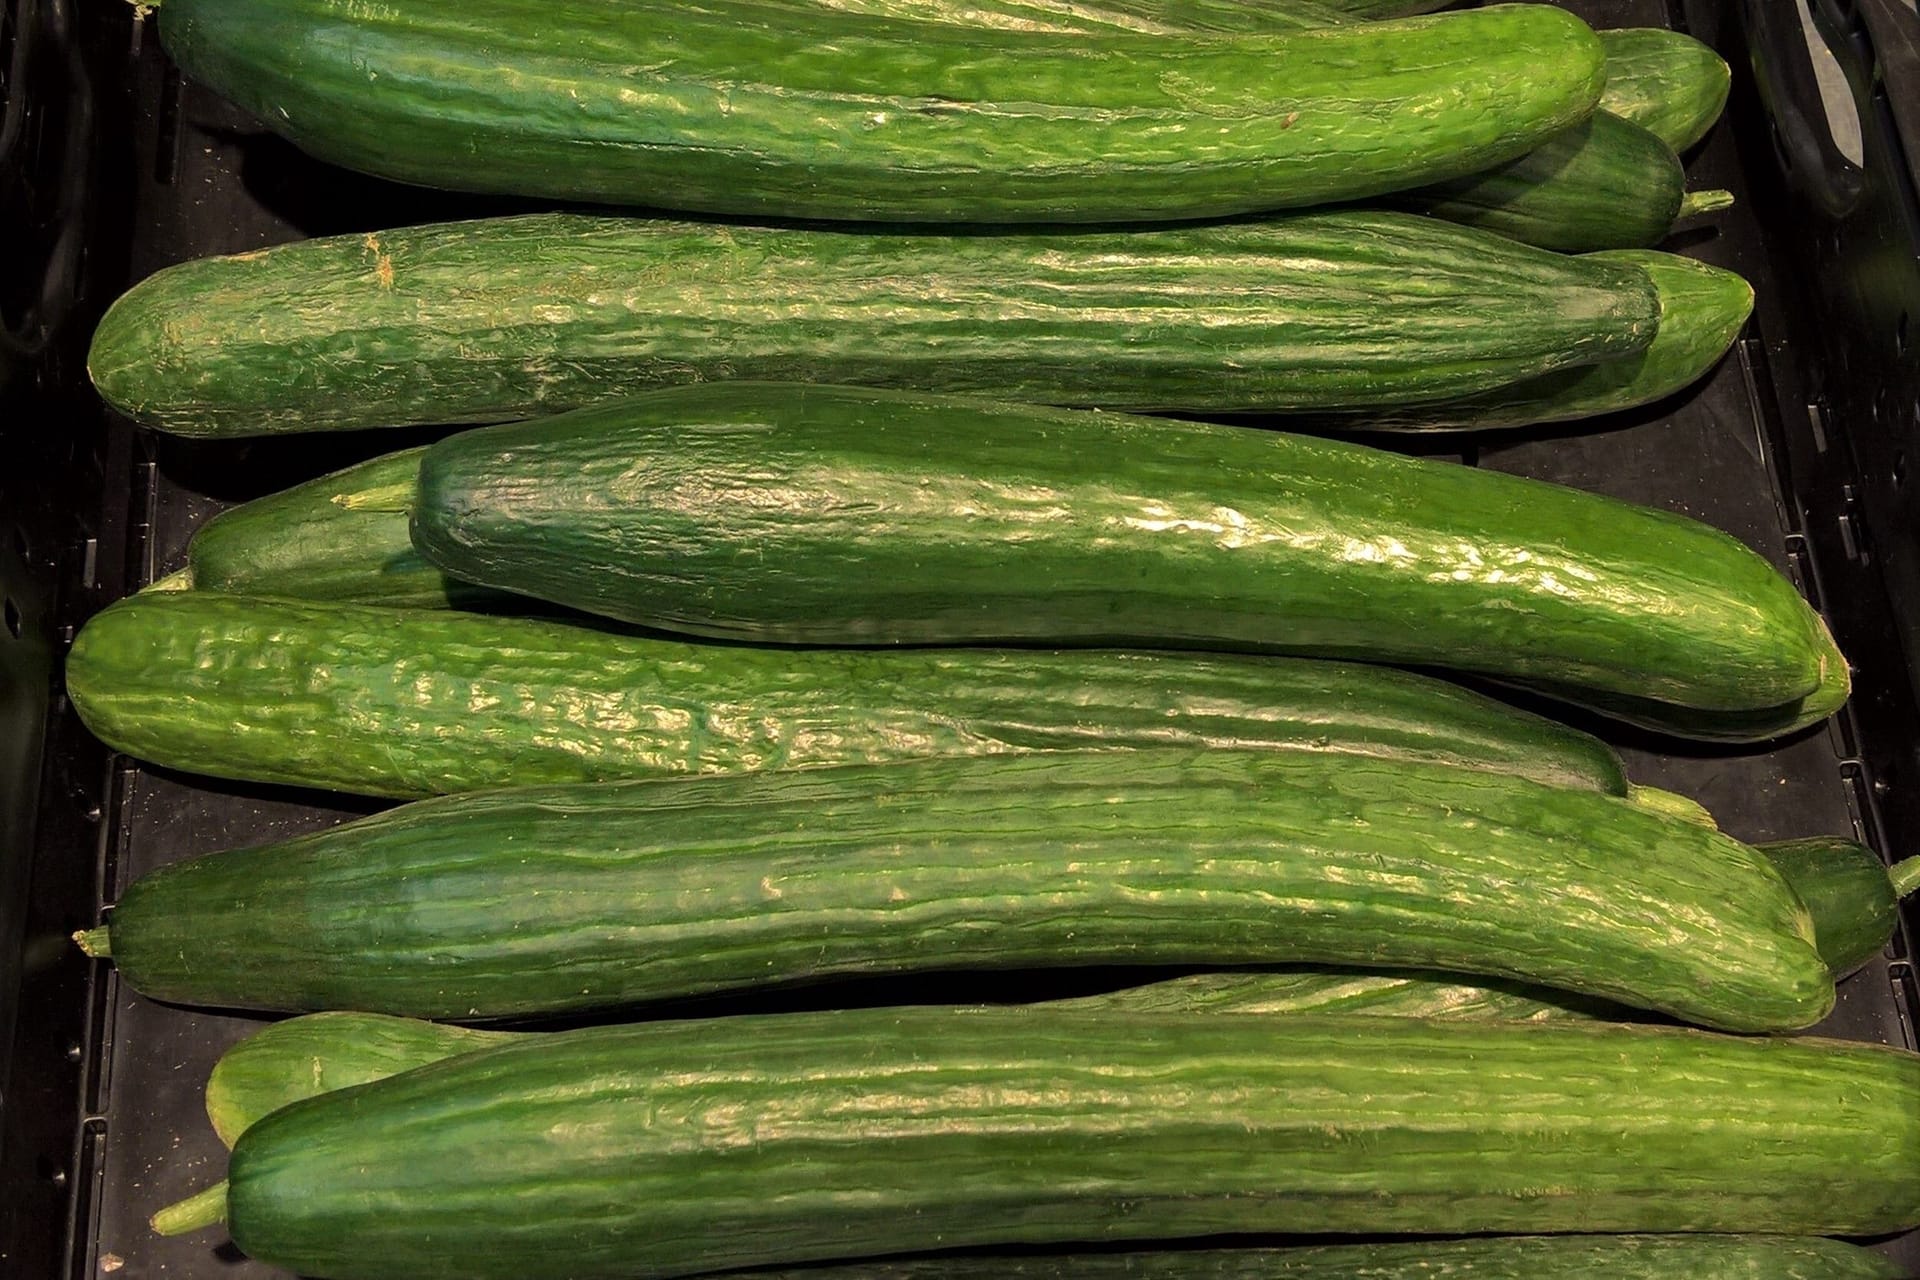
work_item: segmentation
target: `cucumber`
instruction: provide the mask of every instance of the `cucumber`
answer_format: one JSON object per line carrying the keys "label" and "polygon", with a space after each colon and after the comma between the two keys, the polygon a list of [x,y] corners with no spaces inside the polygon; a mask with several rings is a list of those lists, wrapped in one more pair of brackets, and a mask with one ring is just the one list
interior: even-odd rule
{"label": "cucumber", "polygon": [[1712,830],[1607,796],[1455,767],[1210,750],[1063,753],[491,792],[427,801],[286,843],[206,855],[144,876],[121,896],[108,927],[82,944],[115,960],[123,982],[156,1000],[266,1010],[351,1009],[419,1017],[481,1019],[564,1013],[859,974],[1102,965],[1312,964],[1435,969],[1541,984],[1735,1031],[1807,1027],[1830,1011],[1835,992],[1805,907],[1764,857]]}
{"label": "cucumber", "polygon": [[1920,857],[1912,857],[1888,868],[1872,850],[1852,840],[1834,837],[1820,837],[1757,846],[1794,889],[1815,919],[1817,946],[1837,978],[1856,971],[1887,948],[1898,928],[1900,899],[1920,890]]}
{"label": "cucumber", "polygon": [[1677,152],[1686,150],[1701,140],[1723,114],[1732,78],[1729,67],[1712,48],[1684,34],[1656,28],[1628,28],[1598,33],[1606,52],[1606,85],[1601,102],[1605,109],[1653,132]]}
{"label": "cucumber", "polygon": [[1595,112],[1588,120],[1507,164],[1448,182],[1380,198],[1387,205],[1481,228],[1546,248],[1571,252],[1653,246],[1665,238],[1680,213],[1686,192],[1686,173],[1671,148],[1647,129],[1606,112]]}
{"label": "cucumber", "polygon": [[1111,222],[1212,217],[1354,200],[1466,174],[1511,160],[1591,114],[1607,77],[1600,42],[1582,21],[1549,5],[1512,5],[1412,22],[1197,40],[1130,33],[1072,35],[884,19],[774,0],[625,0],[614,7],[588,0],[423,0],[386,8],[345,0],[164,0],[160,38],[179,68],[320,159],[378,176],[437,188],[765,217],[936,222]]}
{"label": "cucumber", "polygon": [[1723,1037],[1672,1029],[1582,1024],[1453,1023],[1413,1019],[1001,1010],[886,1009],[728,1018],[577,1031],[481,1051],[282,1108],[242,1134],[231,1155],[225,1211],[233,1241],[253,1258],[291,1271],[343,1277],[398,1275],[468,1280],[661,1276],[928,1249],[1186,1238],[1226,1233],[1727,1231],[1762,1223],[1778,1233],[1873,1235],[1920,1223],[1920,1056],[1873,1045]]}
{"label": "cucumber", "polygon": [[1696,384],[1719,364],[1745,325],[1753,307],[1753,289],[1742,276],[1685,257],[1656,251],[1618,250],[1587,255],[1592,258],[1641,268],[1654,283],[1659,297],[1660,322],[1654,342],[1642,353],[1596,365],[1550,373],[1509,386],[1448,402],[1372,411],[1305,415],[1299,421],[1318,430],[1384,430],[1407,431],[1474,430],[1563,422],[1647,406]]}
{"label": "cucumber", "polygon": [[96,615],[80,632],[66,662],[66,688],[85,724],[111,746],[160,764],[215,776],[405,798],[494,787],[1102,746],[1220,746],[1438,762],[1521,773],[1547,784],[1626,793],[1620,758],[1598,739],[1441,681],[1379,668],[1308,660],[1092,651],[791,651],[690,644],[540,621],[188,592],[133,596]]}
{"label": "cucumber", "polygon": [[617,618],[707,636],[786,643],[1112,642],[1191,648],[1262,648],[1434,665],[1711,710],[1759,709],[1811,693],[1844,662],[1802,597],[1768,563],[1726,535],[1690,520],[1545,483],[1324,440],[1208,424],[1022,407],[962,398],[820,386],[726,383],[662,391],[607,408],[465,433],[431,445],[422,459],[412,541],[426,558],[454,577]]}
{"label": "cucumber", "polygon": [[270,594],[306,600],[347,600],[405,608],[525,611],[537,603],[450,579],[415,553],[407,530],[422,447],[382,456],[222,512],[201,526],[190,540],[186,575],[166,582],[167,589],[189,588],[244,594]]}
{"label": "cucumber", "polygon": [[[495,1031],[380,1014],[331,1011],[298,1016],[267,1025],[223,1054],[206,1086],[206,1112],[221,1141],[231,1148],[241,1132],[269,1113],[296,1100],[377,1080],[451,1056],[551,1033]],[[1469,1019],[1534,1021],[1629,1014],[1626,1010],[1562,993],[1510,984],[1476,985],[1454,976],[1299,970],[1278,972],[1200,973],[1096,995],[1052,1002],[1055,1007],[1151,1012],[1206,1011],[1226,1014],[1329,1013]]]}
{"label": "cucumber", "polygon": [[1082,231],[966,236],[760,228],[543,214],[313,240],[166,268],[116,301],[94,335],[88,369],[106,400],[145,425],[199,437],[512,419],[604,402],[656,386],[720,379],[790,379],[989,393],[1010,399],[1185,410],[1308,409],[1448,399],[1647,349],[1659,322],[1659,296],[1640,267],[1557,255],[1449,224],[1399,213],[1347,211],[1273,220],[1128,232]]}

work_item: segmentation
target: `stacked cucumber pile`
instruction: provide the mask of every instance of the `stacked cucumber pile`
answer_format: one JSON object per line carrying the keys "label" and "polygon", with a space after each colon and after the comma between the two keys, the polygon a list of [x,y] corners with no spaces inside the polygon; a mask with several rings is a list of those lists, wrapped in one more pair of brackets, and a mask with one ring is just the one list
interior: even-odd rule
{"label": "stacked cucumber pile", "polygon": [[[664,1277],[833,1263],[825,1277],[1883,1277],[1884,1258],[1846,1242],[1920,1227],[1920,1055],[1810,1037],[1844,976],[1884,950],[1920,869],[1835,838],[1743,845],[1689,799],[1634,784],[1606,742],[1502,699],[1511,691],[1697,743],[1762,743],[1824,721],[1847,699],[1848,666],[1820,618],[1766,560],[1705,524],[1560,487],[1338,441],[1342,429],[1435,431],[1562,422],[1658,402],[1711,371],[1746,321],[1753,295],[1740,277],[1651,247],[1727,198],[1686,189],[1679,159],[1723,107],[1728,68],[1683,35],[1592,31],[1559,8],[1288,0],[290,0],[164,0],[160,34],[178,64],[317,156],[408,183],[627,211],[562,211],[372,231],[173,266],[133,288],[101,322],[89,363],[100,394],[137,423],[185,436],[470,426],[223,513],[197,532],[184,569],[93,618],[67,662],[72,702],[106,743],[163,767],[413,802],[292,842],[208,853],[138,880],[81,944],[153,999],[288,1014],[227,1054],[206,1089],[231,1176],[154,1220],[165,1233],[225,1225],[254,1258],[319,1278]],[[983,983],[996,1004],[876,1007],[848,978],[1149,967],[1163,980],[1093,996],[1018,1004],[1019,979]],[[761,992],[755,1013],[676,1017],[678,999]]]}

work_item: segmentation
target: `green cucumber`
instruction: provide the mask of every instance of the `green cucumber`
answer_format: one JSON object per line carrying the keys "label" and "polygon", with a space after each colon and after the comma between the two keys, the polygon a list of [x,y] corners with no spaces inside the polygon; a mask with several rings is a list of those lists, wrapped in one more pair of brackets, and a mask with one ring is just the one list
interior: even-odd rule
{"label": "green cucumber", "polygon": [[1095,651],[793,651],[690,644],[517,618],[277,600],[186,591],[134,596],[96,615],[80,632],[66,662],[66,688],[84,722],[111,746],[163,765],[223,777],[405,798],[506,786],[1087,747],[1220,746],[1447,763],[1521,773],[1545,783],[1626,794],[1620,759],[1600,740],[1441,681],[1379,668],[1308,660]]}
{"label": "green cucumber", "polygon": [[1920,890],[1920,857],[1912,857],[1888,868],[1872,850],[1852,840],[1835,837],[1820,837],[1757,846],[1794,889],[1815,919],[1817,946],[1837,978],[1850,974],[1884,951],[1898,927],[1900,899]]}
{"label": "green cucumber", "polygon": [[1753,289],[1742,276],[1685,257],[1656,251],[1618,250],[1587,255],[1595,259],[1639,267],[1653,280],[1659,296],[1660,323],[1653,343],[1643,352],[1601,364],[1551,373],[1506,387],[1449,402],[1373,411],[1305,415],[1300,421],[1321,430],[1473,430],[1565,422],[1647,406],[1694,385],[1718,365],[1742,330],[1753,308]]}
{"label": "green cucumber", "polygon": [[1474,172],[1512,159],[1590,115],[1607,76],[1599,40],[1579,19],[1548,5],[1511,5],[1413,22],[1198,40],[1130,33],[1072,35],[885,19],[769,0],[626,0],[613,6],[585,0],[415,0],[403,6],[369,6],[353,0],[165,0],[158,19],[162,42],[178,67],[323,161],[435,188],[765,217],[938,222],[1112,222],[1213,217],[1354,200]]}
{"label": "green cucumber", "polygon": [[838,387],[728,383],[663,391],[606,408],[463,433],[428,447],[413,515],[414,546],[451,576],[624,620],[707,636],[786,643],[1112,642],[1186,648],[1258,648],[1441,666],[1712,711],[1762,708],[1810,694],[1843,661],[1805,601],[1773,567],[1732,538],[1694,521],[1546,483],[1325,440],[1222,426]]}
{"label": "green cucumber", "polygon": [[[214,1130],[228,1147],[258,1119],[294,1101],[383,1078],[458,1054],[551,1033],[495,1031],[381,1014],[332,1011],[302,1015],[268,1025],[227,1051],[216,1064],[206,1087],[206,1109]],[[1200,973],[1096,995],[1052,1002],[1057,1007],[1153,1012],[1204,1010],[1220,1013],[1340,1013],[1458,1019],[1539,1021],[1598,1016],[1620,1017],[1629,1011],[1557,992],[1511,984],[1477,985],[1454,976],[1302,970],[1281,972]]]}
{"label": "green cucumber", "polygon": [[1651,131],[1677,152],[1686,150],[1701,140],[1719,119],[1727,101],[1731,80],[1730,69],[1712,48],[1684,34],[1656,28],[1631,28],[1598,32],[1606,52],[1607,80],[1601,103],[1604,108]]}
{"label": "green cucumber", "polygon": [[1687,177],[1672,149],[1649,130],[1606,112],[1597,112],[1585,122],[1505,165],[1447,182],[1381,198],[1381,203],[1473,226],[1547,248],[1571,252],[1652,246],[1664,239],[1681,212]]}
{"label": "green cucumber", "polygon": [[410,608],[523,611],[537,603],[451,580],[415,553],[408,536],[408,515],[414,499],[421,447],[364,462],[220,513],[197,529],[189,545],[186,575],[155,585],[248,594],[271,594],[306,600],[343,600]]}
{"label": "green cucumber", "polygon": [[1121,232],[1091,231],[962,236],[760,228],[543,214],[304,241],[244,255],[187,262],[151,276],[116,302],[95,332],[88,368],[106,400],[140,422],[183,435],[212,436],[511,419],[600,403],[658,386],[719,379],[781,379],[988,393],[1012,399],[1139,409],[1240,410],[1360,407],[1457,398],[1565,368],[1629,356],[1651,345],[1660,302],[1646,271],[1632,265],[1558,255],[1450,224],[1399,213],[1348,211],[1252,222]]}
{"label": "green cucumber", "polygon": [[243,1134],[231,1155],[225,1215],[235,1244],[257,1260],[292,1271],[342,1277],[653,1277],[930,1249],[1186,1238],[1229,1233],[1724,1232],[1763,1223],[1775,1233],[1873,1235],[1920,1224],[1920,1056],[1878,1046],[1717,1036],[1681,1030],[1589,1024],[1456,1023],[1385,1018],[1115,1014],[1107,1011],[883,1009],[728,1018],[578,1031],[484,1050],[282,1108]]}
{"label": "green cucumber", "polygon": [[82,944],[114,959],[123,982],[153,999],[287,1012],[338,1008],[460,1020],[556,1014],[861,974],[1101,965],[1313,964],[1445,970],[1553,987],[1731,1030],[1783,1030],[1810,1025],[1829,1012],[1835,994],[1805,907],[1764,857],[1717,832],[1607,796],[1455,767],[1212,750],[1060,753],[491,792],[426,801],[282,844],[214,853],[148,874],[122,894],[108,927]]}

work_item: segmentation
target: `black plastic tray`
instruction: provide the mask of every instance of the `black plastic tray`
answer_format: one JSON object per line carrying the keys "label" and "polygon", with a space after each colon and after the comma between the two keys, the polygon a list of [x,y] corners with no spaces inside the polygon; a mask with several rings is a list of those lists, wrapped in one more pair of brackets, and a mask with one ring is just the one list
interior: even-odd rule
{"label": "black plastic tray", "polygon": [[[102,411],[87,390],[81,361],[92,322],[120,288],[171,262],[316,235],[468,215],[482,205],[358,178],[309,160],[171,71],[130,9],[57,0],[9,0],[0,46],[0,224],[28,253],[0,270],[0,570],[0,1276],[249,1277],[275,1274],[218,1244],[217,1233],[162,1241],[145,1226],[151,1211],[221,1176],[225,1156],[204,1118],[200,1090],[217,1055],[258,1023],[152,1004],[76,953],[66,935],[95,921],[129,879],[190,853],[285,836],[368,810],[337,797],[213,784],[113,757],[84,733],[59,692],[58,655],[89,612],[179,566],[191,530],[220,507],[394,446],[393,436],[189,446],[136,431]],[[1718,45],[1737,71],[1729,117],[1689,164],[1694,186],[1735,190],[1737,208],[1679,246],[1752,279],[1760,295],[1754,324],[1712,380],[1675,401],[1589,431],[1444,440],[1423,450],[1683,512],[1728,530],[1774,560],[1822,607],[1856,666],[1857,695],[1847,714],[1770,752],[1689,752],[1615,732],[1637,780],[1693,794],[1743,839],[1857,833],[1884,849],[1920,849],[1920,540],[1914,536],[1920,454],[1920,216],[1907,157],[1920,155],[1920,25],[1908,0],[1808,0],[1835,61],[1824,70],[1860,116],[1858,148],[1828,116],[1796,0],[1594,0],[1567,5],[1598,26],[1678,25]],[[1915,1048],[1920,1015],[1911,916],[1889,954],[1846,983],[1826,1033]],[[1881,1246],[1920,1275],[1920,1233]]]}

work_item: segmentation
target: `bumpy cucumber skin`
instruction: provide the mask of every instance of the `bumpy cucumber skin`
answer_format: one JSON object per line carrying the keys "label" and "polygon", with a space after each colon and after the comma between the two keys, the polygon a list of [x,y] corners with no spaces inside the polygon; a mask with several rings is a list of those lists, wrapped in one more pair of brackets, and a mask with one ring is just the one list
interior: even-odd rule
{"label": "bumpy cucumber skin", "polygon": [[654,387],[724,379],[819,381],[989,394],[1011,400],[1134,409],[1249,410],[1379,405],[1455,398],[1553,371],[1633,355],[1655,340],[1660,300],[1641,268],[1558,255],[1450,224],[1399,213],[1352,211],[1125,233],[1094,231],[957,236],[761,228],[544,214],[304,241],[236,257],[202,259],[160,271],[116,301],[95,333],[88,368],[103,397],[136,420],[177,434],[220,437],[427,423],[502,421],[606,402]]}
{"label": "bumpy cucumber skin", "polygon": [[1453,431],[1516,427],[1576,420],[1650,405],[1692,386],[1718,365],[1750,317],[1754,296],[1751,285],[1739,275],[1678,255],[1649,250],[1611,250],[1586,256],[1644,269],[1658,291],[1661,320],[1654,341],[1645,351],[1601,364],[1547,374],[1502,388],[1445,403],[1352,413],[1304,415],[1300,421],[1322,430]]}
{"label": "bumpy cucumber skin", "polygon": [[192,588],[242,594],[270,594],[306,600],[346,600],[406,608],[490,610],[524,607],[534,603],[452,580],[417,555],[407,534],[408,513],[415,493],[421,447],[370,460],[218,514],[195,532],[189,547],[189,584]]}
{"label": "bumpy cucumber skin", "polygon": [[253,1257],[288,1269],[343,1278],[396,1274],[469,1280],[656,1276],[933,1248],[1182,1238],[1234,1232],[1383,1232],[1726,1231],[1762,1222],[1778,1233],[1872,1235],[1920,1223],[1920,1057],[1876,1046],[1716,1036],[1675,1030],[1578,1024],[1466,1024],[1413,1019],[993,1010],[889,1009],[730,1018],[583,1031],[483,1051],[284,1108],[244,1133],[232,1153],[228,1218],[234,1240]]}
{"label": "bumpy cucumber skin", "polygon": [[[1456,1019],[1541,1021],[1586,1017],[1631,1018],[1632,1010],[1564,993],[1512,984],[1475,985],[1454,975],[1305,970],[1273,972],[1204,972],[1095,995],[1048,1002],[1056,1007],[1149,1012],[1207,1011],[1224,1014],[1334,1013]],[[296,1100],[380,1079],[448,1057],[546,1033],[493,1031],[381,1014],[332,1011],[297,1016],[268,1025],[223,1054],[209,1078],[205,1104],[214,1129],[228,1147],[258,1119]]]}
{"label": "bumpy cucumber skin", "polygon": [[1546,5],[1516,5],[1380,26],[1356,25],[1203,41],[1128,33],[1069,35],[934,22],[900,22],[764,0],[631,0],[612,6],[585,0],[416,0],[404,6],[369,6],[353,0],[169,0],[160,10],[161,39],[180,68],[322,160],[434,188],[764,217],[937,222],[1117,222],[1215,217],[1347,201],[1468,174],[1512,159],[1590,115],[1607,77],[1599,40],[1578,18]]}
{"label": "bumpy cucumber skin", "polygon": [[1793,888],[1816,922],[1816,944],[1836,978],[1845,977],[1885,951],[1898,925],[1899,901],[1885,865],[1871,849],[1852,840],[1835,837],[1819,837],[1757,846]]}
{"label": "bumpy cucumber skin", "polygon": [[614,407],[462,434],[430,447],[422,462],[412,537],[426,558],[455,577],[634,622],[708,636],[789,643],[1120,642],[1181,648],[1260,648],[1448,667],[1717,710],[1768,707],[1815,690],[1826,645],[1814,613],[1783,576],[1740,543],[1700,523],[1553,485],[1336,442],[1230,427],[836,387],[731,383],[661,392]]}
{"label": "bumpy cucumber skin", "polygon": [[1731,80],[1730,68],[1712,48],[1684,34],[1656,28],[1628,28],[1598,33],[1607,55],[1607,84],[1602,97],[1602,107],[1653,132],[1678,153],[1700,141],[1719,119],[1727,101]]}
{"label": "bumpy cucumber skin", "polygon": [[1716,832],[1609,797],[1469,770],[1270,753],[1137,751],[924,761],[844,769],[493,792],[429,801],[286,843],[209,855],[147,875],[122,894],[111,921],[112,953],[124,981],[155,999],[282,1011],[353,1009],[421,1017],[479,1019],[562,1013],[867,973],[1101,965],[1321,964],[1466,972],[1568,990],[1735,1031],[1807,1027],[1831,1009],[1834,988],[1803,905],[1765,858]]}
{"label": "bumpy cucumber skin", "polygon": [[798,652],[690,644],[530,620],[184,592],[136,596],[106,609],[83,628],[66,663],[69,694],[88,727],[115,748],[167,766],[216,776],[406,798],[494,787],[1059,749],[1187,745],[1334,752],[1514,770],[1550,784],[1626,793],[1620,759],[1600,740],[1438,680],[1359,665],[1247,657],[1077,651],[906,650]]}

